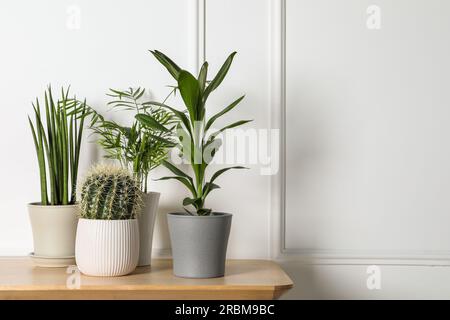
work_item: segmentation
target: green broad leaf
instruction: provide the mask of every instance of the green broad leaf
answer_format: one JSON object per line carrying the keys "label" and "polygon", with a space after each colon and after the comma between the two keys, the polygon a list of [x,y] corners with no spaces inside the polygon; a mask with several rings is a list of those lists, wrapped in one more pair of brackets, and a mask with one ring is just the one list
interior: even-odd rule
{"label": "green broad leaf", "polygon": [[231,53],[222,66],[215,77],[214,78],[209,84],[205,90],[204,97],[203,95],[203,99],[205,102],[211,92],[215,90],[222,82],[226,75],[232,63],[234,57],[237,52],[232,52],[234,53]]}
{"label": "green broad leaf", "polygon": [[252,121],[254,120],[241,120],[224,127],[218,131],[213,133],[209,138],[209,140],[212,140],[218,135],[224,131],[228,129],[229,129],[243,125]]}
{"label": "green broad leaf", "polygon": [[202,195],[203,201],[207,196],[212,190],[218,189],[221,187],[216,184],[208,182],[209,183],[205,183],[203,197]]}
{"label": "green broad leaf", "polygon": [[198,209],[197,211],[197,215],[202,216],[210,215],[212,211],[212,209],[200,208],[202,209]]}
{"label": "green broad leaf", "polygon": [[209,63],[205,61],[202,66],[200,70],[198,78],[198,82],[200,87],[200,91],[202,92],[205,90],[207,78],[208,64]]}
{"label": "green broad leaf", "polygon": [[155,180],[155,181],[172,180],[176,180],[180,182],[188,188],[191,193],[194,197],[196,196],[196,192],[194,187],[190,181],[186,178],[178,176],[166,176],[168,177],[163,177]]}
{"label": "green broad leaf", "polygon": [[156,120],[151,116],[147,114],[137,114],[135,117],[141,124],[147,127],[158,130],[159,131],[166,132],[170,131],[167,128],[162,125]]}
{"label": "green broad leaf", "polygon": [[187,71],[183,70],[179,73],[178,82],[178,86],[183,100],[188,110],[191,120],[192,125],[195,121],[200,120],[197,110],[197,105],[199,100],[200,94],[200,88],[198,80],[191,74]]}
{"label": "green broad leaf", "polygon": [[178,80],[179,74],[181,70],[181,68],[177,65],[168,57],[162,53],[156,50],[149,50],[153,55],[169,72],[174,78],[176,80]]}
{"label": "green broad leaf", "polygon": [[248,169],[247,167],[239,166],[232,166],[234,167],[229,167],[218,170],[217,172],[213,174],[209,183],[211,184],[221,175],[227,171],[233,169]]}
{"label": "green broad leaf", "polygon": [[166,168],[167,168],[173,173],[178,176],[183,177],[192,181],[192,179],[189,175],[185,173],[169,162],[167,160],[163,160],[162,163]]}
{"label": "green broad leaf", "polygon": [[192,205],[195,201],[196,200],[188,197],[187,197],[185,198],[184,198],[182,203],[184,207],[185,206]]}
{"label": "green broad leaf", "polygon": [[245,95],[243,95],[228,106],[224,109],[210,118],[205,127],[205,132],[208,130],[217,119],[231,110],[236,106],[244,99]]}
{"label": "green broad leaf", "polygon": [[183,206],[193,205],[195,207],[199,206],[201,204],[202,200],[201,198],[191,198],[187,197],[183,199]]}

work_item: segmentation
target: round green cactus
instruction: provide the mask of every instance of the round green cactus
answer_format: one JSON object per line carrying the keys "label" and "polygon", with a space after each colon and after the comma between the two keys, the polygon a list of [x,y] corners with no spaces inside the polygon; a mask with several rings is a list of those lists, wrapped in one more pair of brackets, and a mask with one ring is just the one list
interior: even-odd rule
{"label": "round green cactus", "polygon": [[88,174],[81,187],[81,218],[88,219],[115,220],[119,220],[134,219],[139,209],[141,200],[141,192],[137,180],[126,170],[115,166],[107,165],[96,165]]}

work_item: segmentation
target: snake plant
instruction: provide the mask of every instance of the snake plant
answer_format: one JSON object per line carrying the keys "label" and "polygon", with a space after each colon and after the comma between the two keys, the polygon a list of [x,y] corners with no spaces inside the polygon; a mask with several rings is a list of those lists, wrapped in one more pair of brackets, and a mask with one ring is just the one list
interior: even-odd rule
{"label": "snake plant", "polygon": [[41,104],[38,98],[32,104],[34,111],[34,124],[29,115],[28,118],[31,129],[39,166],[41,194],[41,205],[67,205],[76,203],[76,187],[85,113],[86,111],[86,102],[80,103],[76,113],[69,115],[68,108],[68,102],[75,99],[69,96],[69,89],[61,88],[61,96],[56,102],[54,99],[50,85],[44,93],[45,116],[41,111]]}
{"label": "snake plant", "polygon": [[[212,209],[204,207],[206,199],[212,190],[220,188],[215,182],[218,177],[230,169],[242,169],[246,167],[238,166],[229,167],[218,170],[210,177],[209,181],[206,180],[206,169],[221,145],[220,134],[226,130],[248,123],[253,120],[241,120],[230,124],[214,132],[212,127],[216,120],[236,107],[245,96],[240,97],[212,117],[206,118],[206,106],[207,100],[211,93],[218,88],[224,79],[231,65],[236,52],[231,53],[218,72],[211,81],[207,81],[208,71],[208,62],[204,62],[197,77],[182,69],[172,60],[164,54],[156,50],[150,52],[167,70],[176,81],[176,88],[180,93],[187,112],[180,111],[164,103],[148,102],[148,104],[164,107],[172,112],[180,121],[177,128],[177,133],[180,140],[178,144],[182,157],[188,161],[193,170],[193,177],[167,161],[163,160],[163,164],[175,175],[161,178],[159,180],[175,179],[186,186],[192,195],[183,199],[183,206],[194,206],[195,212],[185,209],[189,215],[211,215]],[[144,127],[149,120],[148,116],[142,114],[135,116]]]}

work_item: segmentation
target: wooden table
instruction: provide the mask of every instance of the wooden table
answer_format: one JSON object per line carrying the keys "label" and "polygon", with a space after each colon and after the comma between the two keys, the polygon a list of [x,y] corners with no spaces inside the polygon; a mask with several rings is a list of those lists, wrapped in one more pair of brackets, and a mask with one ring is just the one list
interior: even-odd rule
{"label": "wooden table", "polygon": [[46,268],[34,267],[29,258],[25,257],[0,258],[0,299],[164,299],[185,300],[206,299],[210,300],[219,299],[252,299],[259,300],[276,299],[293,286],[292,281],[275,262],[262,260],[231,260],[227,261],[225,277],[206,279],[190,279],[174,277],[172,273],[172,262],[168,259],[162,259],[154,260],[151,267],[139,267],[130,275],[119,277],[91,277],[79,274],[78,270],[72,266],[72,272],[64,268]]}

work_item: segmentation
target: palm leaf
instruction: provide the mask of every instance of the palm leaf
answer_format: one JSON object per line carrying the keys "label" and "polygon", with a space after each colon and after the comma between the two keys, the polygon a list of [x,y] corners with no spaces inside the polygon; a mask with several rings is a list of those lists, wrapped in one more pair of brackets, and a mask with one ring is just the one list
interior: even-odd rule
{"label": "palm leaf", "polygon": [[147,114],[137,114],[135,117],[136,119],[144,125],[153,129],[155,129],[164,132],[166,132],[170,131],[151,116]]}

